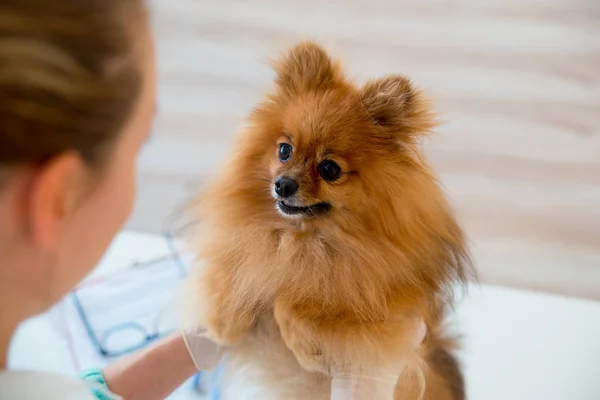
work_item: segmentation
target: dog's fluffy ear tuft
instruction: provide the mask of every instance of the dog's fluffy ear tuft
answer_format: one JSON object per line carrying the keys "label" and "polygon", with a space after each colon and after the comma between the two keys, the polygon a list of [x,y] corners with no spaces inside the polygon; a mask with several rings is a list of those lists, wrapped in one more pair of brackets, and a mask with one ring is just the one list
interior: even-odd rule
{"label": "dog's fluffy ear tuft", "polygon": [[429,103],[413,86],[407,78],[399,75],[393,75],[369,82],[361,89],[361,100],[365,110],[373,121],[388,133],[397,135],[408,140],[417,136],[427,134],[437,125]]}
{"label": "dog's fluffy ear tuft", "polygon": [[293,46],[281,60],[275,60],[272,64],[277,74],[276,82],[280,90],[286,93],[294,95],[312,91],[320,91],[334,84],[339,78],[340,73],[337,64],[332,61],[325,50],[316,43],[309,41],[305,41]]}

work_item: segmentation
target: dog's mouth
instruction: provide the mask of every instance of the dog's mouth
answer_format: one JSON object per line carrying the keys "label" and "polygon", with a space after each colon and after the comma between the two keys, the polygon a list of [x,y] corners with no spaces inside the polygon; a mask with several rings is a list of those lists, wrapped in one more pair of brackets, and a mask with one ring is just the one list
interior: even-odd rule
{"label": "dog's mouth", "polygon": [[324,202],[317,203],[309,206],[294,206],[287,204],[285,201],[281,200],[277,202],[277,208],[283,213],[287,215],[298,215],[310,217],[315,216],[326,213],[331,210],[331,204]]}

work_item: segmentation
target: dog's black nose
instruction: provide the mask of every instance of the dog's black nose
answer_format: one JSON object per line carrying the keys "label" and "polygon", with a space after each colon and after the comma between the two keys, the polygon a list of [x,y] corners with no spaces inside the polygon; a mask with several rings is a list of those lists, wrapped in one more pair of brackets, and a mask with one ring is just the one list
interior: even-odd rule
{"label": "dog's black nose", "polygon": [[283,198],[287,198],[295,194],[299,187],[298,183],[294,180],[288,177],[279,177],[276,181],[274,185],[275,191],[279,196]]}

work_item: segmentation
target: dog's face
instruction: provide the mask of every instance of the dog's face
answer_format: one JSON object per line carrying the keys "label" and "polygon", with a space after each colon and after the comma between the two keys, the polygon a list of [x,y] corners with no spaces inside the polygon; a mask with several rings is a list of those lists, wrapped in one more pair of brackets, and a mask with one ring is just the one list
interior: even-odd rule
{"label": "dog's face", "polygon": [[370,82],[360,88],[348,82],[335,64],[319,46],[309,43],[304,43],[293,48],[287,56],[275,65],[277,76],[277,92],[257,108],[251,117],[252,129],[248,132],[246,154],[251,163],[244,166],[269,185],[270,196],[266,200],[281,218],[317,222],[334,219],[347,219],[351,215],[366,214],[371,215],[387,211],[378,203],[388,201],[408,174],[424,177],[424,167],[416,155],[415,137],[427,133],[433,124],[429,110],[405,77],[393,76]]}
{"label": "dog's face", "polygon": [[343,90],[320,93],[306,93],[277,105],[281,125],[270,152],[267,156],[271,185],[271,193],[275,201],[274,205],[283,218],[323,219],[334,214],[350,210],[357,206],[364,192],[361,182],[369,163],[369,155],[376,157],[369,149],[365,148],[365,140],[361,136],[372,127],[372,123],[365,114],[355,93]]}

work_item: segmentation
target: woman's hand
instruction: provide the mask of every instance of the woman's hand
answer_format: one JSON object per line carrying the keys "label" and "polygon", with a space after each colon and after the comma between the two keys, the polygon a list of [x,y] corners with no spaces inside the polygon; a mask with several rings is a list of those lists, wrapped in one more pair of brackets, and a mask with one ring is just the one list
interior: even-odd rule
{"label": "woman's hand", "polygon": [[189,329],[182,332],[183,337],[187,348],[196,368],[199,370],[209,370],[216,366],[222,355],[222,347],[207,337],[206,333],[206,329],[202,328],[196,329]]}

